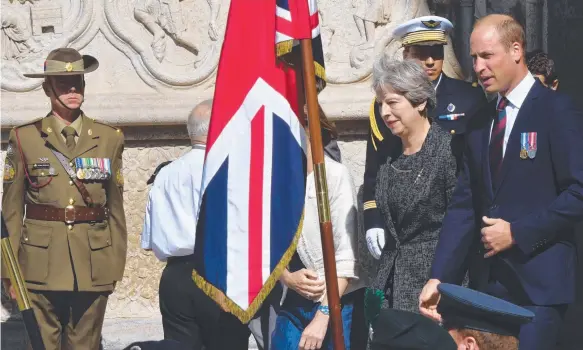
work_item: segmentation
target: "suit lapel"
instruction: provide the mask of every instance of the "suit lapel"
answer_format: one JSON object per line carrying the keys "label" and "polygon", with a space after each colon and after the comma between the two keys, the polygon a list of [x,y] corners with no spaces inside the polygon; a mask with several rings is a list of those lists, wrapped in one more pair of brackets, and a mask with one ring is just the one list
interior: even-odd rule
{"label": "suit lapel", "polygon": [[43,137],[48,144],[53,148],[61,153],[70,159],[70,153],[68,149],[63,141],[56,124],[53,120],[54,117],[48,116],[42,119],[42,129]]}
{"label": "suit lapel", "polygon": [[535,114],[536,106],[535,101],[539,93],[539,84],[535,83],[530,90],[519,111],[512,129],[506,148],[499,175],[497,178],[495,198],[500,189],[512,166],[521,161],[519,155],[521,146],[520,143],[520,137],[522,132],[526,132],[528,128],[528,122],[530,115]]}
{"label": "suit lapel", "polygon": [[81,118],[83,118],[82,123],[81,133],[78,140],[77,144],[74,150],[71,158],[76,158],[92,149],[96,147],[98,143],[99,136],[94,134],[93,127],[94,123],[93,119],[89,118],[82,114]]}

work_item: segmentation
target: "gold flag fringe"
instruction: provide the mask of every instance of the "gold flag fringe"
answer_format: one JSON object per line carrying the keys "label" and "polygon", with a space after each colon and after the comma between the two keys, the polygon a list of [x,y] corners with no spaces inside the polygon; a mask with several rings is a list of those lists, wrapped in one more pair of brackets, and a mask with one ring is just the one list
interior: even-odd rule
{"label": "gold flag fringe", "polygon": [[[293,48],[294,40],[288,40],[276,44],[276,53],[277,57],[279,57],[287,54],[291,52],[292,52]],[[325,69],[319,62],[315,61],[314,60],[315,70],[315,75],[320,78],[326,81],[326,76]]]}
{"label": "gold flag fringe", "polygon": [[223,292],[205,280],[202,276],[198,274],[196,270],[193,270],[192,275],[193,281],[202,291],[216,302],[225,312],[229,312],[235,316],[244,324],[248,323],[256,313],[279,279],[284,270],[288,265],[296,249],[303,225],[304,214],[303,212],[297,230],[290,246],[284,254],[272,273],[265,283],[256,297],[245,311],[233,301],[226,296]]}
{"label": "gold flag fringe", "polygon": [[276,53],[277,57],[282,56],[291,52],[293,48],[293,40],[288,40],[286,41],[280,42],[276,44]]}

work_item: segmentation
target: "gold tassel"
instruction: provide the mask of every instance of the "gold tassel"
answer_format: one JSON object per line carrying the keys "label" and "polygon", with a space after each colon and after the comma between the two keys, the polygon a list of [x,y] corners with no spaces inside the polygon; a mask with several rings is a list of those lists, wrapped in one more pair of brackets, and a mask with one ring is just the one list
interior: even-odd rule
{"label": "gold tassel", "polygon": [[288,265],[296,250],[298,241],[300,236],[303,225],[304,214],[302,213],[299,224],[291,245],[284,254],[282,258],[268,279],[265,283],[255,299],[249,306],[247,310],[243,310],[234,302],[230,299],[220,290],[207,281],[193,269],[192,275],[193,281],[202,291],[220,305],[223,310],[234,315],[244,324],[248,323],[256,313],[279,279],[284,270]]}

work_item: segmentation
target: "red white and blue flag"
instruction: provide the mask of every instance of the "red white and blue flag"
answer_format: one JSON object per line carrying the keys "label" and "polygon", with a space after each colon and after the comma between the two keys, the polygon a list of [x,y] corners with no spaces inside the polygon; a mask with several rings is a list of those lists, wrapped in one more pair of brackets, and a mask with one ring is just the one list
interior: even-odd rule
{"label": "red white and blue flag", "polygon": [[320,91],[326,86],[325,77],[325,68],[321,36],[320,32],[319,17],[317,5],[317,0],[276,0],[276,51],[278,56],[282,56],[294,51],[299,51],[299,39],[304,38],[312,38],[313,54],[318,91]]}
{"label": "red white and blue flag", "polygon": [[[219,64],[202,181],[202,200],[196,234],[193,279],[197,285],[226,310],[246,323],[251,319],[275,284],[294,253],[302,225],[306,177],[306,137],[302,123],[298,118],[296,72],[278,59],[276,52],[276,0],[232,0]],[[286,35],[294,40],[302,38],[300,31],[289,26]],[[293,13],[293,0],[287,2],[288,11]],[[297,0],[297,4],[305,2],[307,10],[307,0]]]}

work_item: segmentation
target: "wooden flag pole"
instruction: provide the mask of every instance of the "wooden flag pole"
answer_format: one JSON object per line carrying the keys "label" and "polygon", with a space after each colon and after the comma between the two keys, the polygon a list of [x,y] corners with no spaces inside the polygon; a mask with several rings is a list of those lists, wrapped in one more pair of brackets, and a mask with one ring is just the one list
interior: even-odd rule
{"label": "wooden flag pole", "polygon": [[335,350],[345,350],[344,344],[340,302],[332,228],[327,186],[325,165],[316,85],[314,62],[312,48],[312,38],[300,40],[302,60],[303,79],[308,111],[308,126],[310,133],[310,139],[317,200],[324,262],[326,285],[330,316],[333,343]]}

